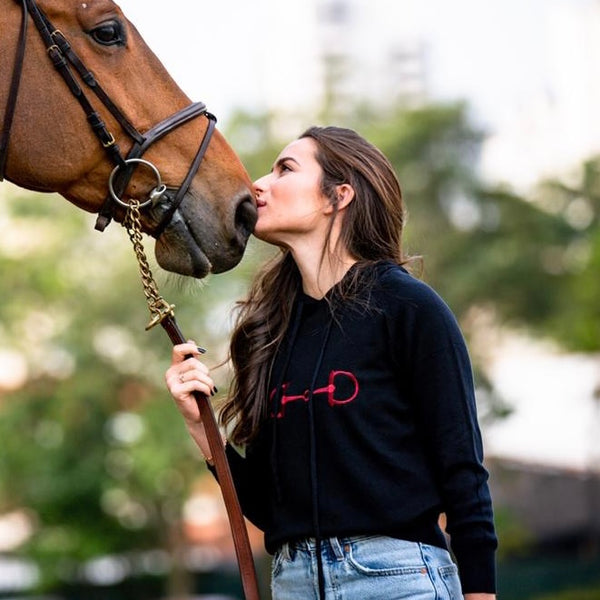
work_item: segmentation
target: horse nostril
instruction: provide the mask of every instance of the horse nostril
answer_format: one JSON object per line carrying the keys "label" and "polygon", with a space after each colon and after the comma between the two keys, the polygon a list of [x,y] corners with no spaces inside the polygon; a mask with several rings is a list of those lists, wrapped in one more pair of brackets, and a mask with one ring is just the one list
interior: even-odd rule
{"label": "horse nostril", "polygon": [[236,208],[235,217],[235,228],[239,235],[243,238],[244,244],[254,229],[257,218],[257,211],[254,203],[253,198],[250,194],[246,194],[241,200]]}

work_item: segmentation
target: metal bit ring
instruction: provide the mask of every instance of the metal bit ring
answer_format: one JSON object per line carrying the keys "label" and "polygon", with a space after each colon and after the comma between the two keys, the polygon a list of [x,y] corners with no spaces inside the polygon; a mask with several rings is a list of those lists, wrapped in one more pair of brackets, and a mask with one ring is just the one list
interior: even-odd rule
{"label": "metal bit ring", "polygon": [[[144,159],[138,158],[129,158],[124,161],[125,164],[134,163],[138,163],[146,166],[154,172],[157,182],[156,187],[151,190],[149,194],[149,198],[145,201],[139,204],[139,208],[143,208],[152,203],[155,203],[166,190],[166,185],[162,183],[162,180],[158,168],[152,163]],[[129,208],[130,204],[118,197],[114,189],[113,182],[116,174],[122,165],[117,165],[110,174],[108,184],[109,192],[111,196],[117,203],[126,208]]]}

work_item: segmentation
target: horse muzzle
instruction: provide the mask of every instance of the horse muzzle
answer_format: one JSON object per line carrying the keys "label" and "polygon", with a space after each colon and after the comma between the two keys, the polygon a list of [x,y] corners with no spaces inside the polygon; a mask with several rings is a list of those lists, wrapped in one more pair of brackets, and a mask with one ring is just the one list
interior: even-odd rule
{"label": "horse muzzle", "polygon": [[[171,213],[171,198],[175,191],[168,189],[147,213],[145,228],[156,240],[155,251],[158,264],[164,269],[184,275],[201,278],[211,273],[219,273],[232,269],[240,262],[257,219],[257,212],[254,199],[249,190],[245,190],[239,193],[238,198],[224,203],[209,203],[204,197],[189,192],[176,210]],[[165,215],[168,215],[168,225],[157,230],[156,224],[164,223]]]}

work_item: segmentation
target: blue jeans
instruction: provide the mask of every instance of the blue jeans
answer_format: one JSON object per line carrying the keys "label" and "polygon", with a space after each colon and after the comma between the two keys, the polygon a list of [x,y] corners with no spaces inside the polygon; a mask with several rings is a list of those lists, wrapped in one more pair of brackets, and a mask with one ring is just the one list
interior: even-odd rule
{"label": "blue jeans", "polygon": [[[319,600],[463,600],[457,568],[447,550],[429,545],[381,536],[358,536],[346,538],[329,538],[321,542],[322,562],[326,597]],[[310,539],[290,544],[284,544],[273,557],[271,583],[273,600],[318,600],[318,577],[316,540]]]}

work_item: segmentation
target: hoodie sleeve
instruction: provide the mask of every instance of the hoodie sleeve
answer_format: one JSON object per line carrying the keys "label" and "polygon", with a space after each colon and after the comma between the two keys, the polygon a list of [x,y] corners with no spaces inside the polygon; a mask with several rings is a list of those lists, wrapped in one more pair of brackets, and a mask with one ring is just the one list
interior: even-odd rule
{"label": "hoodie sleeve", "polygon": [[464,347],[453,344],[423,358],[416,372],[418,387],[418,411],[419,419],[442,497],[452,548],[458,563],[464,592],[493,592],[495,588],[495,568],[494,559],[497,543],[494,529],[491,499],[487,483],[488,474],[483,465],[483,453],[481,437],[478,425],[469,362]]}
{"label": "hoodie sleeve", "polygon": [[[269,490],[270,482],[268,476],[268,470],[264,466],[268,462],[257,460],[251,448],[247,452],[246,457],[241,456],[235,448],[228,444],[226,448],[226,454],[243,515],[257,527],[264,531],[268,525]],[[208,465],[209,469],[218,480],[214,466]]]}
{"label": "hoodie sleeve", "polygon": [[432,290],[423,284],[416,284],[416,292],[409,303],[403,303],[402,314],[396,321],[395,349],[397,357],[404,362],[404,372],[409,372],[417,422],[442,500],[447,519],[447,531],[451,539],[451,546],[457,561],[464,593],[493,593],[495,589],[495,552],[497,545],[490,494],[487,482],[488,474],[483,465],[483,451],[481,435],[478,423],[471,365],[465,342],[455,318],[441,298]]}

